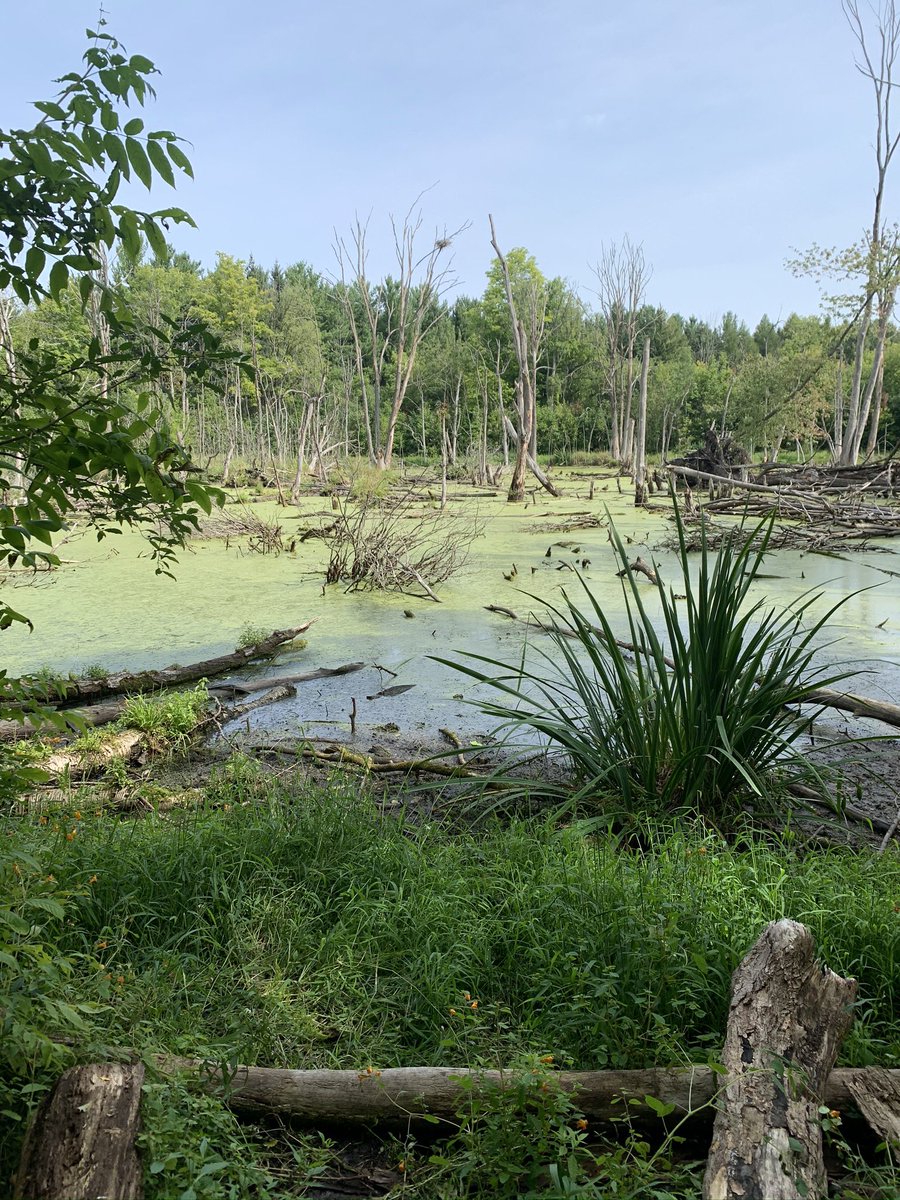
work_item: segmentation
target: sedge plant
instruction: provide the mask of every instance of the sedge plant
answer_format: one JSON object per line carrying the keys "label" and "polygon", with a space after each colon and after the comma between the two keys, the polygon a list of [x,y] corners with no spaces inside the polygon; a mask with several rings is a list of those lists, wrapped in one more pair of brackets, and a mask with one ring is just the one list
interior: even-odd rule
{"label": "sedge plant", "polygon": [[692,810],[715,822],[727,820],[750,794],[758,807],[770,796],[777,776],[783,785],[812,774],[799,742],[816,717],[815,691],[851,675],[815,664],[821,632],[844,598],[819,617],[811,613],[821,594],[807,593],[787,609],[749,598],[768,547],[773,524],[768,518],[751,529],[737,527],[714,552],[703,534],[695,570],[676,503],[678,590],[666,585],[657,570],[655,589],[660,614],[653,615],[631,572],[622,540],[611,524],[614,549],[620,563],[628,641],[621,640],[585,580],[579,578],[587,603],[580,607],[565,591],[563,607],[550,606],[549,649],[534,647],[515,666],[476,654],[464,654],[465,662],[440,660],[492,689],[499,698],[476,702],[485,714],[499,720],[508,740],[524,741],[561,751],[574,781],[576,802],[619,799],[627,812],[657,813]]}

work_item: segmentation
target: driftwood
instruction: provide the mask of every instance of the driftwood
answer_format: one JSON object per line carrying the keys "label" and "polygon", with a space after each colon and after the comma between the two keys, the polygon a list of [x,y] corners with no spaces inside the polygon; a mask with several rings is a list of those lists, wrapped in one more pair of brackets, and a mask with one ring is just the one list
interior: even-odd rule
{"label": "driftwood", "polygon": [[[111,723],[121,715],[125,706],[125,699],[123,698],[82,708],[66,710],[64,714],[66,723],[77,729],[78,724],[95,727]],[[23,722],[11,720],[0,721],[0,742],[9,742],[23,740],[43,732],[47,732],[47,723],[38,719],[33,721],[26,718]]]}
{"label": "driftwood", "polygon": [[213,713],[201,724],[215,723],[221,726],[243,717],[248,713],[256,709],[294,697],[296,693],[296,689],[292,684],[282,683],[270,689],[256,699],[228,707],[221,708],[218,712]]}
{"label": "driftwood", "polygon": [[857,984],[817,965],[811,931],[794,921],[771,922],[733,975],[731,1004],[722,1061],[728,1073],[726,1086],[720,1099],[703,1188],[703,1200],[824,1200],[827,1190],[819,1112],[826,1081],[850,1022]]}
{"label": "driftwood", "polygon": [[142,1171],[134,1141],[139,1127],[139,1106],[144,1065],[98,1064],[72,1068],[63,1074],[48,1100],[41,1107],[27,1137],[13,1193],[15,1200],[139,1200],[143,1196]]}
{"label": "driftwood", "polygon": [[324,765],[360,769],[367,773],[427,773],[456,778],[483,779],[483,775],[460,766],[452,766],[435,756],[422,759],[382,760],[353,750],[341,743],[331,743],[322,747],[316,747],[308,744],[280,743],[271,742],[247,747],[255,752],[286,754],[309,759]]}

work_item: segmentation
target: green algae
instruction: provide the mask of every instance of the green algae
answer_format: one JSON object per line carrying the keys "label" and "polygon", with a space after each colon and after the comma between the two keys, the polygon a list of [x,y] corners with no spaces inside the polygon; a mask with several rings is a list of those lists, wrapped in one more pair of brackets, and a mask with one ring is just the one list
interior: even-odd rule
{"label": "green algae", "polygon": [[[10,602],[34,621],[34,633],[19,626],[4,632],[4,663],[9,673],[78,672],[86,665],[142,670],[211,657],[236,647],[247,624],[273,630],[315,620],[305,651],[287,652],[270,671],[362,661],[373,665],[355,675],[302,687],[296,700],[259,713],[253,724],[278,736],[306,729],[347,731],[351,699],[357,699],[362,727],[391,722],[428,733],[445,723],[462,730],[475,730],[479,718],[453,697],[479,698],[470,684],[429,657],[463,651],[514,661],[526,635],[523,625],[484,610],[487,605],[505,606],[524,616],[560,602],[562,588],[577,598],[580,586],[573,567],[578,569],[612,620],[626,635],[618,566],[605,525],[607,510],[634,554],[654,555],[664,579],[677,580],[675,555],[655,548],[671,529],[667,499],[659,496],[650,510],[637,510],[609,476],[596,472],[594,499],[588,499],[591,479],[558,473],[566,494],[560,501],[538,491],[523,505],[508,505],[503,495],[473,498],[468,488],[450,488],[449,513],[477,513],[485,532],[472,546],[466,566],[440,589],[441,604],[400,594],[346,593],[340,585],[323,586],[327,549],[319,539],[297,542],[295,553],[255,555],[242,542],[196,539],[181,555],[174,579],[155,575],[141,539],[130,531],[97,544],[92,536],[70,537],[64,549],[67,564],[51,574],[13,576],[6,584]],[[832,622],[823,661],[845,661],[872,674],[853,685],[856,691],[892,698],[900,694],[900,580],[877,569],[896,570],[897,561],[887,548],[875,548],[838,559],[794,551],[773,551],[751,596],[787,605],[812,588],[828,606],[851,594]],[[282,524],[284,541],[330,515],[321,497],[310,497],[297,509],[259,503],[255,511]],[[389,683],[415,683],[406,695],[367,701]],[[554,529],[588,519],[603,522],[590,528]]]}

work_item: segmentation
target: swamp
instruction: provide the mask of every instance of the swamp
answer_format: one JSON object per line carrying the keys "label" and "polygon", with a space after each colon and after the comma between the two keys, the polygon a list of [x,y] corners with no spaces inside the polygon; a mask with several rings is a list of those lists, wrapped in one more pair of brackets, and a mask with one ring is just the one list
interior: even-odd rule
{"label": "swamp", "polygon": [[[600,239],[588,287],[545,273],[514,232],[537,171],[475,220],[435,225],[429,188],[383,222],[381,215],[331,227],[330,265],[297,259],[298,197],[310,204],[330,181],[309,171],[284,205],[282,145],[263,170],[251,165],[270,132],[289,125],[273,94],[284,74],[271,46],[290,47],[285,13],[240,14],[256,75],[237,72],[226,89],[208,64],[226,52],[211,8],[203,47],[172,93],[200,107],[197,149],[169,128],[149,128],[157,71],[144,54],[128,55],[101,13],[79,65],[20,127],[0,128],[0,1195],[16,1200],[896,1200],[900,1196],[900,237],[885,208],[900,19],[894,1],[830,0],[809,18],[821,30],[837,16],[875,114],[874,203],[861,202],[865,233],[843,247],[790,250],[789,271],[816,287],[819,314],[704,319],[657,303],[643,243]],[[269,258],[193,255],[194,218],[156,198],[194,184],[188,148],[213,178],[210,131],[240,126],[229,104],[253,107],[257,127],[237,157],[259,184],[205,194],[207,215],[231,210],[230,245],[249,229]],[[612,143],[604,113],[537,123],[547,158],[608,164]],[[691,248],[744,311],[762,254],[747,228],[728,227],[735,260],[713,255],[711,224]],[[333,113],[341,169],[330,173],[364,191],[379,172],[350,171],[345,142],[389,104],[384,78]],[[665,287],[687,288],[677,191],[654,190]],[[537,227],[574,237],[577,186],[556,187]],[[848,177],[863,176],[832,121],[817,136]],[[185,12],[162,0],[177,50],[200,37]],[[291,93],[329,61],[314,38]],[[452,265],[478,239],[478,289]],[[547,40],[585,28],[599,35],[588,13],[557,21]],[[572,81],[573,44],[548,57],[560,84]],[[703,188],[713,198],[735,174],[722,160]],[[667,39],[653,41],[647,61],[669,62]],[[606,154],[584,153],[583,139],[609,137]],[[584,187],[593,204],[611,204],[609,187]],[[789,311],[769,280],[769,311]]]}

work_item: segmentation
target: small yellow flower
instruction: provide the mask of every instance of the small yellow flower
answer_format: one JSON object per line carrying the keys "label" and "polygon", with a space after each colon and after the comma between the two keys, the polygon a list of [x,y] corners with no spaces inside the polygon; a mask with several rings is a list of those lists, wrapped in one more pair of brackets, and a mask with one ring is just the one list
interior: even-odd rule
{"label": "small yellow flower", "polygon": [[470,1007],[473,1010],[477,1010],[478,1006],[479,1003],[477,999],[471,1002]]}
{"label": "small yellow flower", "polygon": [[17,862],[13,862],[13,870],[16,876],[20,876],[21,872],[20,868]]}
{"label": "small yellow flower", "polygon": [[73,815],[75,820],[78,821],[82,819],[82,814],[80,810],[76,810]]}
{"label": "small yellow flower", "polygon": [[467,1002],[471,1001],[471,996],[470,992],[466,991],[465,993],[464,991],[464,1000]]}
{"label": "small yellow flower", "polygon": [[118,975],[116,978],[116,983],[121,986],[125,981],[125,977],[122,975]]}
{"label": "small yellow flower", "polygon": [[841,1115],[839,1110],[833,1109],[829,1111],[829,1117],[834,1120],[839,1120]]}
{"label": "small yellow flower", "polygon": [[454,1008],[452,1006],[449,1010],[449,1014],[452,1016],[456,1016],[458,1011]]}
{"label": "small yellow flower", "polygon": [[51,882],[55,882],[55,877],[53,874],[49,874],[46,878],[46,882],[51,883]]}
{"label": "small yellow flower", "polygon": [[44,815],[39,816],[39,825],[47,825],[49,819]]}
{"label": "small yellow flower", "polygon": [[95,945],[97,949],[103,949],[107,948],[108,942],[104,939],[96,942]]}
{"label": "small yellow flower", "polygon": [[586,1130],[588,1127],[588,1122],[585,1118],[580,1118],[576,1123],[576,1127],[580,1130]]}
{"label": "small yellow flower", "polygon": [[98,876],[95,874],[90,877],[90,878],[88,882],[89,885],[96,883],[98,880]]}
{"label": "small yellow flower", "polygon": [[702,855],[707,855],[707,849],[704,845],[698,848],[697,854]]}
{"label": "small yellow flower", "polygon": [[60,830],[60,825],[55,823],[52,828],[54,833],[58,833]]}
{"label": "small yellow flower", "polygon": [[405,1160],[400,1160],[397,1166],[398,1171],[405,1174],[406,1169],[406,1165]]}
{"label": "small yellow flower", "polygon": [[75,836],[76,836],[77,830],[73,828],[71,831],[66,834],[66,840],[70,842],[74,840]]}
{"label": "small yellow flower", "polygon": [[546,1064],[552,1064],[554,1061],[554,1056],[549,1054],[541,1057],[539,1061]]}

